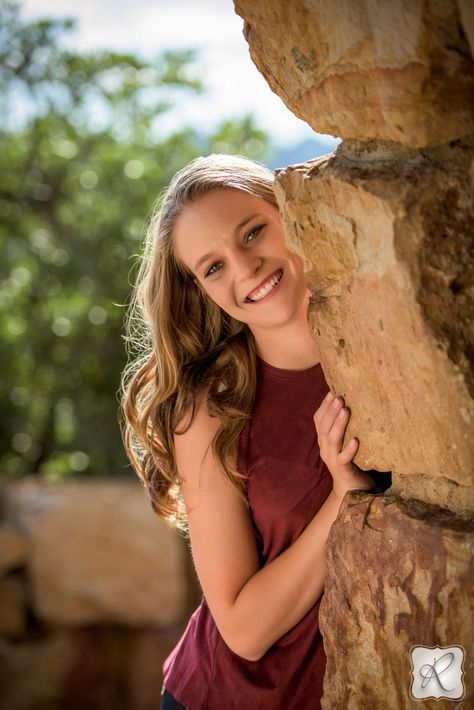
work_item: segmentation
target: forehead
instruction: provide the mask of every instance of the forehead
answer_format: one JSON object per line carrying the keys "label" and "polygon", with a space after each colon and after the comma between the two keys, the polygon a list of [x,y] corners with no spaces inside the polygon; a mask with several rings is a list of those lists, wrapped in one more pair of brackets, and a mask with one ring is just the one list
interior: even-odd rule
{"label": "forehead", "polygon": [[231,189],[217,189],[198,198],[183,209],[176,221],[173,233],[174,249],[177,257],[187,265],[191,267],[203,251],[208,251],[219,246],[222,240],[230,240],[233,236],[235,228],[245,217],[257,212],[265,214],[271,214],[278,211],[277,207],[261,198],[239,190]]}

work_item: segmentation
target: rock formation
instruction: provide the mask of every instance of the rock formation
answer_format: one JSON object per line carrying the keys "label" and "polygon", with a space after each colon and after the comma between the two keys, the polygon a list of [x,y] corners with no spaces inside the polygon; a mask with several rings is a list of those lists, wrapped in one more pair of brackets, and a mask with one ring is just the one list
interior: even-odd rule
{"label": "rock formation", "polygon": [[474,50],[474,10],[471,0],[341,0],[295,1],[273,0],[234,0],[236,12],[245,19],[244,32],[253,60],[273,91],[278,94],[292,112],[317,131],[349,139],[394,141],[405,146],[422,147],[442,144],[474,132],[472,54]]}
{"label": "rock formation", "polygon": [[[392,472],[392,488],[376,495],[353,492],[346,496],[327,543],[328,577],[319,613],[328,661],[322,702],[325,709],[417,708],[420,701],[412,697],[411,647],[464,647],[464,695],[457,707],[473,707],[474,689],[467,681],[474,668],[473,600],[474,478],[474,64],[474,4],[457,0],[321,0],[317,2],[272,0],[235,0],[236,12],[244,18],[244,32],[255,65],[290,109],[318,131],[344,138],[334,154],[276,171],[276,191],[290,246],[304,257],[308,284],[313,293],[309,320],[330,389],[343,396],[352,413],[346,441],[356,434],[361,443],[355,461],[361,468]],[[445,697],[433,683],[427,685],[423,707],[445,708],[453,701],[429,698]]]}
{"label": "rock formation", "polygon": [[188,598],[194,586],[188,575],[187,549],[184,540],[153,513],[138,481],[77,480],[53,483],[27,478],[3,483],[0,492],[1,521],[0,528],[0,707],[10,710],[65,707],[69,710],[109,707],[115,710],[144,710],[159,704],[162,664],[182,632],[196,600]]}

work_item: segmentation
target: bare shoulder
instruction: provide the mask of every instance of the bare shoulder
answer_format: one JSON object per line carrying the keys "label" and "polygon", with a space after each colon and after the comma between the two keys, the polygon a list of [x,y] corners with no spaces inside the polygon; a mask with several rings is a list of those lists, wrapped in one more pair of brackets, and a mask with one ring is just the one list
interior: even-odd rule
{"label": "bare shoulder", "polygon": [[[181,431],[184,424],[184,433],[174,435],[174,442],[176,461],[179,476],[181,480],[181,491],[186,504],[188,517],[198,502],[201,506],[218,504],[240,508],[236,501],[241,501],[240,497],[234,487],[228,479],[212,450],[212,442],[221,425],[220,419],[210,414],[208,410],[207,393],[201,393],[196,399],[195,414],[189,427],[191,412],[187,413],[180,422],[178,431]],[[219,496],[219,501],[214,500],[214,496]]]}
{"label": "bare shoulder", "polygon": [[174,434],[174,443],[176,459],[179,475],[184,485],[197,485],[200,478],[198,474],[210,449],[212,441],[220,427],[221,423],[219,419],[210,415],[208,410],[207,393],[203,392],[196,396],[194,415],[191,422],[192,412],[191,408],[185,413],[176,428],[178,433]]}

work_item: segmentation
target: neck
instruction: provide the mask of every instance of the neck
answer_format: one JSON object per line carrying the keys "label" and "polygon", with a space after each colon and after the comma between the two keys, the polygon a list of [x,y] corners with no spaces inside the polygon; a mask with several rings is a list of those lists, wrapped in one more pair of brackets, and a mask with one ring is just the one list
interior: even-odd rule
{"label": "neck", "polygon": [[306,369],[320,362],[318,350],[315,342],[310,333],[306,312],[302,313],[301,317],[277,328],[265,330],[261,329],[256,330],[252,329],[255,337],[258,355],[266,362],[275,367],[283,369],[295,370]]}

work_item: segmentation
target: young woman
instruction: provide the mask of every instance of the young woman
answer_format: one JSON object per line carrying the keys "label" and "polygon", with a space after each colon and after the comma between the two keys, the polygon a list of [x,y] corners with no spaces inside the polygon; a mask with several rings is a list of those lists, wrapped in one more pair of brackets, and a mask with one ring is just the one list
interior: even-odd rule
{"label": "young woman", "polygon": [[262,165],[239,157],[212,155],[194,160],[174,177],[152,222],[133,297],[129,322],[135,333],[128,338],[140,343],[141,357],[126,368],[123,379],[124,438],[128,455],[148,490],[154,512],[188,534],[203,597],[178,644],[165,662],[161,708],[297,710],[319,708],[326,660],[318,622],[318,612],[326,575],[325,542],[347,490],[373,488],[374,480],[351,461],[359,448],[356,438],[342,446],[350,413],[341,398],[330,393],[306,317],[311,294],[306,284],[301,257],[289,251],[273,190],[273,173]]}

